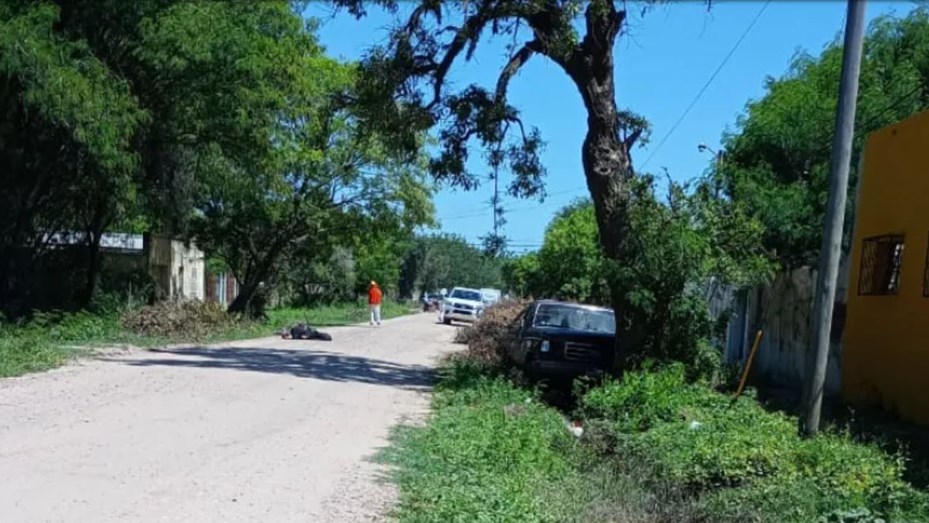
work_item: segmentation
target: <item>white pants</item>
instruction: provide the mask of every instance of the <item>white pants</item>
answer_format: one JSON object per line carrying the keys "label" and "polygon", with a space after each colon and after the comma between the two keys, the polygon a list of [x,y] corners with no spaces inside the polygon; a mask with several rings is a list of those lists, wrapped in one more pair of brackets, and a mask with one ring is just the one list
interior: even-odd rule
{"label": "white pants", "polygon": [[370,313],[370,324],[375,325],[373,324],[381,325],[381,305],[369,305]]}

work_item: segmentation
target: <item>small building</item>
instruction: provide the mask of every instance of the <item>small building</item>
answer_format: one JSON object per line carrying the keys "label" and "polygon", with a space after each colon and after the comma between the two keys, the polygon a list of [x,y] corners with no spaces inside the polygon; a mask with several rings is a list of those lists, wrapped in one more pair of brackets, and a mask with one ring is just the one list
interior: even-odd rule
{"label": "small building", "polygon": [[856,218],[850,264],[849,286],[842,358],[842,386],[844,398],[850,403],[863,406],[879,406],[907,420],[929,424],[929,400],[926,396],[929,371],[929,203],[929,110],[872,133],[867,139],[859,185]]}
{"label": "small building", "polygon": [[[101,238],[100,249],[103,265],[110,270],[105,275],[110,276],[128,273],[134,270],[144,270],[152,277],[156,299],[181,300],[206,300],[205,255],[193,242],[187,243],[168,236],[150,234],[104,233]],[[57,249],[81,249],[86,240],[82,232],[64,232],[50,235],[45,239],[48,244]]]}
{"label": "small building", "polygon": [[150,273],[155,282],[156,298],[182,301],[195,300],[204,301],[206,296],[205,265],[205,255],[193,242],[187,243],[166,236],[152,235],[146,235],[145,242],[145,249]]}

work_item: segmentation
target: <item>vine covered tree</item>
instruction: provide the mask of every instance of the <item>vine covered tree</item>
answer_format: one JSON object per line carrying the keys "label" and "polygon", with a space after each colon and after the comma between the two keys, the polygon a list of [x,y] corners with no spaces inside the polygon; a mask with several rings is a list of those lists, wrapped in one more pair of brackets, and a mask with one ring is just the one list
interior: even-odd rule
{"label": "vine covered tree", "polygon": [[[524,125],[517,109],[506,100],[510,82],[527,62],[538,56],[553,61],[569,77],[578,90],[587,113],[587,131],[582,148],[583,169],[594,207],[601,246],[610,260],[623,260],[628,251],[630,188],[634,176],[630,151],[648,131],[644,119],[617,106],[614,76],[614,47],[631,14],[627,3],[611,0],[484,0],[461,2],[422,0],[409,5],[393,0],[333,0],[334,4],[361,18],[372,4],[393,12],[410,10],[406,20],[394,28],[387,44],[372,49],[361,65],[364,72],[358,103],[366,108],[365,120],[371,129],[394,136],[394,146],[415,151],[415,133],[437,126],[440,150],[429,165],[436,179],[469,190],[479,183],[478,177],[467,171],[468,145],[475,140],[483,147],[491,167],[506,166],[514,176],[506,188],[511,196],[528,197],[544,195],[543,179],[545,172],[539,156],[543,143],[537,130]],[[470,60],[483,37],[511,38],[508,61],[501,68],[493,90],[474,83],[452,93],[447,79],[454,64]],[[614,283],[611,300],[618,316],[623,316],[625,291]]]}

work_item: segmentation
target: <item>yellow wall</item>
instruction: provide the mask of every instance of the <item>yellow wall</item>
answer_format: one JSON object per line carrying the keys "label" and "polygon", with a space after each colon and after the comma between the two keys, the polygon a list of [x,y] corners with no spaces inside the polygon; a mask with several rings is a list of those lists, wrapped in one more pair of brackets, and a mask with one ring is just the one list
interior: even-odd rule
{"label": "yellow wall", "polygon": [[[863,405],[880,405],[906,419],[929,424],[929,298],[922,296],[929,238],[929,110],[874,133],[868,137],[864,158],[863,177],[860,182],[847,302],[847,314],[843,347],[843,393],[848,402]],[[894,295],[878,296],[858,296],[862,243],[865,238],[890,234],[905,234],[898,293]]]}

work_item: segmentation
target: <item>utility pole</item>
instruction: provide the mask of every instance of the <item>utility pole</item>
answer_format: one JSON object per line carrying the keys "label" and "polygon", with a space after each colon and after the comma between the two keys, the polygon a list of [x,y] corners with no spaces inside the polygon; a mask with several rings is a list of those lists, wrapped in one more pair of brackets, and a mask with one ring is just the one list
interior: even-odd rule
{"label": "utility pole", "polygon": [[856,107],[864,34],[865,0],[848,0],[842,67],[830,171],[828,200],[824,222],[824,228],[813,313],[811,343],[806,366],[806,381],[803,393],[803,412],[800,422],[801,435],[814,436],[819,430],[822,403],[830,345],[830,336],[846,204],[849,170],[853,144]]}

